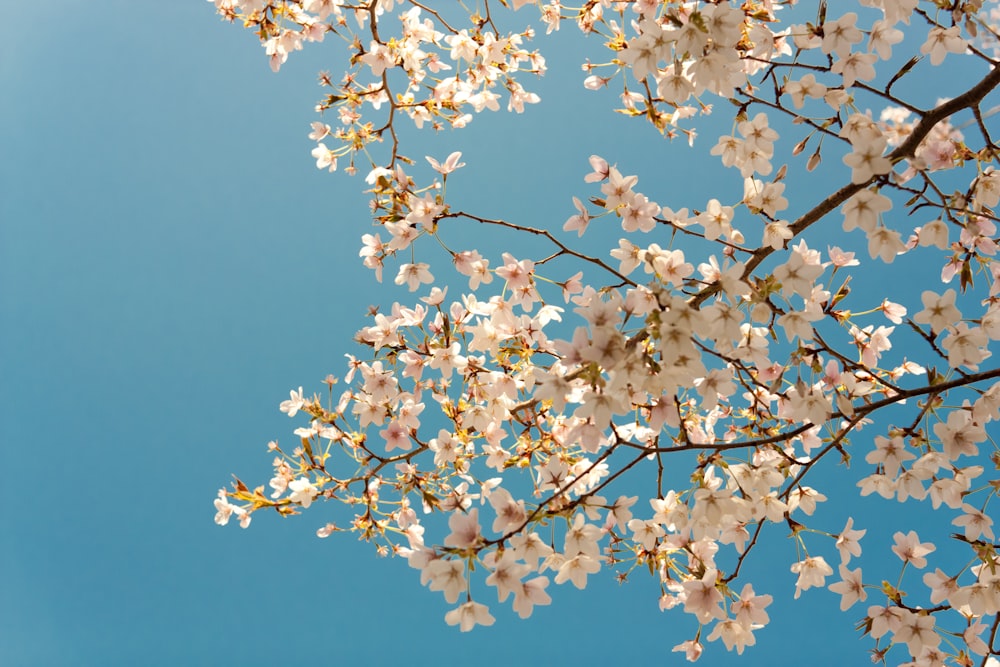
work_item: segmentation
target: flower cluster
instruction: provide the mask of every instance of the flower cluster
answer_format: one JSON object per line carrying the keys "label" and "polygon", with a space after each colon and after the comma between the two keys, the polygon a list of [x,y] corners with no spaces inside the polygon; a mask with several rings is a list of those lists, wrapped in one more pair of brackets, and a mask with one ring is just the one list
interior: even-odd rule
{"label": "flower cluster", "polygon": [[[1000,414],[1000,368],[991,367],[993,341],[1000,340],[1000,261],[996,260],[1000,172],[983,102],[1000,84],[1000,67],[979,45],[996,22],[982,1],[865,0],[837,17],[821,2],[814,21],[785,25],[788,1],[589,0],[580,8],[513,0],[472,15],[393,0],[354,5],[338,0],[213,0],[221,15],[255,29],[276,71],[291,52],[332,32],[351,44],[342,80],[320,76],[329,93],[318,107],[338,120],[312,124],[316,167],[333,171],[346,156],[352,172],[363,155],[377,231],[362,236],[361,262],[381,280],[387,264],[416,300],[377,310],[355,336],[365,353],[348,357],[344,391],[306,397],[301,387],[279,406],[288,416],[308,418],[290,451],[273,442],[270,491],[238,481],[215,500],[217,524],[236,517],[244,528],[262,508],[288,516],[332,500],[345,506],[316,533],[353,532],[418,569],[420,582],[454,605],[444,619],[464,631],[495,622],[484,599],[471,596],[479,578],[524,619],[561,584],[585,589],[591,576],[610,569],[621,579],[648,571],[661,605],[692,617],[693,637],[673,649],[696,661],[707,639],[742,654],[766,624],[775,593],[745,581],[744,565],[761,539],[792,533],[788,570],[796,576],[793,598],[824,586],[840,596],[841,611],[872,598],[861,626],[881,660],[893,646],[907,665],[966,665],[993,652],[1000,614],[1000,583],[989,502],[1000,487],[1000,459],[989,433]],[[461,152],[414,161],[402,153],[401,117],[420,127],[464,126],[483,110],[517,112],[540,100],[518,83],[519,74],[545,72],[543,56],[524,47],[535,30],[504,31],[509,12],[534,7],[547,34],[572,21],[584,35],[601,35],[609,62],[584,65],[587,89],[621,84],[622,113],[649,121],[667,137],[696,134],[682,122],[711,111],[710,97],[734,102],[733,128],[709,149],[725,169],[739,170],[741,189],[702,201],[662,205],[629,169],[595,155],[562,229],[575,241],[612,228],[618,242],[603,254],[587,253],[549,230],[457,210],[444,186],[466,178]],[[907,526],[873,548],[884,558],[898,557],[900,580],[862,578],[862,528],[840,518],[832,530],[826,497],[844,493],[929,504],[942,525],[928,542]],[[907,102],[893,92],[896,82],[961,56],[982,79],[946,100]],[[457,221],[550,244],[546,254],[458,247],[448,235]],[[884,298],[878,271],[908,255],[934,268],[916,293]],[[811,172],[822,167],[833,186],[820,202],[789,201],[787,160]],[[842,488],[815,488],[811,470],[862,459],[862,474]],[[863,237],[863,255],[815,240],[820,220],[842,230],[843,246]],[[908,34],[916,35],[914,60],[890,67]],[[962,559],[944,560],[941,539],[956,543]],[[923,570],[922,587],[901,587],[912,570]],[[392,140],[388,156],[368,151],[385,137]]]}

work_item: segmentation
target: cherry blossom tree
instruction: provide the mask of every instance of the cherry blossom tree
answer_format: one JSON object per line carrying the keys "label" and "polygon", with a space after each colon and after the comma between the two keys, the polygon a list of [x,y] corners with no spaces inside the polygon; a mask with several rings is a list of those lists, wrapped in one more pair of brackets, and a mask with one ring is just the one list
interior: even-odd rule
{"label": "cherry blossom tree", "polygon": [[[300,422],[292,449],[270,442],[274,474],[265,488],[237,481],[217,494],[215,522],[248,524],[261,509],[287,516],[333,501],[344,506],[316,534],[354,533],[419,570],[419,581],[454,605],[443,620],[464,630],[494,623],[489,604],[509,604],[524,619],[567,584],[583,589],[592,576],[649,577],[662,609],[690,616],[691,638],[673,649],[696,661],[709,641],[742,654],[765,625],[775,592],[744,580],[743,566],[764,540],[791,539],[795,598],[826,586],[872,641],[875,660],[912,665],[996,665],[1000,577],[990,501],[1000,488],[1000,451],[990,432],[1000,415],[1000,368],[991,362],[993,341],[1000,339],[1000,261],[996,260],[1000,170],[991,119],[1000,79],[996,0],[862,0],[835,3],[786,0],[588,0],[578,7],[540,0],[480,0],[476,6],[403,0],[210,0],[224,18],[254,30],[274,71],[312,41],[343,40],[351,56],[319,79],[324,90],[310,134],[317,168],[363,177],[376,230],[361,230],[360,260],[381,282],[385,269],[417,298],[376,309],[357,335],[343,378],[329,376],[321,393],[293,390],[279,409]],[[739,174],[743,187],[674,211],[641,192],[629,167],[592,155],[563,225],[537,226],[454,207],[454,187],[467,187],[475,168],[454,151],[445,158],[409,154],[406,139],[419,129],[463,128],[485,112],[520,114],[541,101],[531,81],[546,71],[544,31],[575,30],[603,57],[583,63],[582,86],[620,91],[619,112],[719,158],[719,170]],[[929,506],[937,526],[904,527],[890,536],[824,520],[823,503],[849,493]],[[941,65],[975,73],[976,83],[932,102],[896,94],[908,81],[940,77]],[[508,248],[465,248],[453,242],[457,224],[498,228],[514,239]],[[820,174],[829,189],[818,202],[785,191],[788,169]],[[926,268],[918,286],[886,284],[897,256],[914,253]],[[700,118],[731,113],[732,131],[712,142],[695,136]],[[623,229],[616,246],[593,253],[583,238],[595,224]],[[814,486],[821,467],[834,475],[861,470],[858,483],[827,489]],[[883,555],[884,570],[869,574],[852,564],[863,545]],[[814,247],[818,224],[843,228],[839,246]],[[548,245],[534,257],[515,255],[512,244],[526,236]],[[497,602],[471,591],[495,587]]]}

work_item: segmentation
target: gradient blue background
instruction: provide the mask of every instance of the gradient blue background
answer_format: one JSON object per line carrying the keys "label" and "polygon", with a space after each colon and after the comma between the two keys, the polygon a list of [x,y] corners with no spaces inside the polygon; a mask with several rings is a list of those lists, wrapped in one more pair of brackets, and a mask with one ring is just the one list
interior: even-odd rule
{"label": "gradient blue background", "polygon": [[[287,520],[260,513],[249,530],[214,525],[212,499],[233,472],[252,484],[269,478],[268,439],[290,440],[294,423],[276,409],[291,387],[318,390],[326,373],[339,374],[368,306],[406,297],[390,283],[378,286],[356,258],[361,234],[370,231],[362,180],[317,171],[309,154],[318,69],[338,70],[334,46],[313,44],[274,75],[253,35],[217,19],[209,2],[107,1],[30,3],[0,44],[0,432],[4,470],[0,490],[0,665],[415,664],[681,664],[684,658],[669,649],[694,633],[690,617],[657,611],[657,586],[641,575],[622,587],[606,571],[584,591],[552,586],[554,601],[525,622],[485,595],[498,623],[465,635],[443,623],[449,604],[424,588],[403,560],[376,560],[370,547],[344,535],[318,541],[322,510]],[[555,43],[539,38],[551,73],[535,86],[544,102],[521,117],[479,116],[466,132],[419,137],[411,157],[462,150],[469,167],[454,177],[457,204],[529,224],[558,228],[573,211],[569,197],[595,194],[581,180],[595,151],[640,177],[639,189],[664,205],[699,207],[714,193],[719,164],[706,152],[728,125],[706,130],[696,151],[659,140],[649,126],[613,115],[580,85],[582,51],[556,49],[576,32],[568,25]],[[842,615],[835,594],[812,590],[793,606],[792,542],[779,539],[748,562],[752,579],[775,596],[771,624],[740,660],[743,665],[866,664],[869,644],[851,629],[862,607]],[[872,533],[896,529],[895,506],[851,497],[850,505],[829,503],[821,523],[836,533],[849,512]],[[795,181],[801,208],[820,198],[824,181]],[[712,643],[699,664],[724,666],[737,659]],[[464,237],[471,248],[480,236],[472,229]]]}

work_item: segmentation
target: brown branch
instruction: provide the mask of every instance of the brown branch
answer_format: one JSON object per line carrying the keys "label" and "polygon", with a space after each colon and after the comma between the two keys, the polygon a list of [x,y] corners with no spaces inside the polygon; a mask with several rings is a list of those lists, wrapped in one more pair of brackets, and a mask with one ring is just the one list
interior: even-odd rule
{"label": "brown branch", "polygon": [[[978,105],[986,95],[1000,85],[1000,67],[992,69],[980,82],[962,94],[944,103],[925,113],[906,140],[887,156],[893,163],[912,157],[922,141],[939,122],[966,108],[972,108]],[[794,237],[798,236],[806,229],[823,218],[858,192],[876,180],[880,176],[875,176],[861,183],[849,183],[827,197],[789,226]],[[745,281],[775,250],[768,246],[757,249],[745,266],[743,278]],[[720,291],[721,287],[718,283],[714,283],[693,297],[688,303],[693,307],[698,308],[708,299]]]}
{"label": "brown branch", "polygon": [[596,265],[620,279],[623,283],[635,287],[636,283],[600,260],[571,249],[557,239],[547,230],[520,225],[502,220],[486,218],[460,211],[452,213],[445,213],[439,216],[434,220],[463,217],[485,224],[489,224],[503,227],[544,237],[560,249],[560,254],[569,255]]}

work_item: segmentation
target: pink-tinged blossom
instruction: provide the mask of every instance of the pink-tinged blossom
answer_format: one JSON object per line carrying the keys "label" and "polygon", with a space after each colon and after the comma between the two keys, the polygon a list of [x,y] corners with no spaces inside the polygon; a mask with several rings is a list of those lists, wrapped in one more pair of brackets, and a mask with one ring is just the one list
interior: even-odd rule
{"label": "pink-tinged blossom", "polygon": [[727,650],[736,650],[738,655],[741,655],[746,646],[753,646],[755,643],[755,638],[750,628],[746,627],[734,620],[730,619],[718,621],[707,638],[710,641],[721,639]]}
{"label": "pink-tinged blossom", "polygon": [[793,104],[797,109],[803,108],[805,97],[822,98],[827,92],[827,86],[817,82],[814,75],[810,73],[805,75],[800,80],[789,80],[784,87],[783,92],[791,96]]}
{"label": "pink-tinged blossom", "polygon": [[953,278],[963,269],[963,262],[961,256],[957,255],[953,255],[945,264],[942,268],[941,275],[941,281],[945,283],[950,283]]}
{"label": "pink-tinged blossom", "polygon": [[894,25],[899,22],[909,25],[910,17],[918,3],[918,0],[883,0],[880,4],[885,15],[885,19],[890,25]]}
{"label": "pink-tinged blossom", "polygon": [[920,500],[926,497],[927,492],[922,482],[929,477],[928,473],[918,468],[912,468],[902,472],[896,480],[897,501],[903,502],[911,497],[915,499]]}
{"label": "pink-tinged blossom", "polygon": [[610,255],[614,258],[620,260],[619,272],[626,276],[642,263],[645,253],[641,248],[633,244],[626,239],[619,239],[619,248],[610,251]]}
{"label": "pink-tinged blossom", "polygon": [[962,506],[963,514],[952,521],[952,524],[963,528],[966,539],[971,541],[980,539],[980,537],[984,537],[988,540],[993,541],[994,535],[992,528],[993,520],[980,510],[965,502]]}
{"label": "pink-tinged blossom", "polygon": [[290,417],[294,417],[299,410],[303,409],[305,405],[305,401],[303,397],[303,389],[300,385],[298,391],[292,390],[290,393],[290,399],[282,402],[279,407],[280,411],[287,414]]}
{"label": "pink-tinged blossom", "polygon": [[320,491],[312,484],[308,478],[303,477],[294,480],[288,483],[288,488],[291,492],[289,498],[292,502],[299,503],[304,508],[308,508]]}
{"label": "pink-tinged blossom", "polygon": [[830,401],[820,390],[810,387],[793,386],[787,391],[783,401],[779,407],[779,416],[820,426],[826,422],[833,410]]}
{"label": "pink-tinged blossom", "polygon": [[971,623],[967,629],[963,632],[963,638],[972,653],[977,655],[984,656],[990,652],[989,648],[980,636],[987,628],[988,626],[978,619]]}
{"label": "pink-tinged blossom", "polygon": [[489,553],[484,559],[485,565],[493,570],[484,582],[489,586],[497,587],[498,601],[503,602],[512,594],[524,590],[520,580],[531,571],[530,567],[522,563],[518,563],[516,557],[506,550],[501,557],[496,558],[496,552]]}
{"label": "pink-tinged blossom", "polygon": [[610,167],[609,172],[609,179],[607,183],[601,185],[601,192],[605,195],[605,208],[608,210],[613,210],[626,203],[634,196],[632,189],[638,181],[638,176],[622,176],[616,167]]}
{"label": "pink-tinged blossom", "polygon": [[863,602],[867,598],[867,594],[863,587],[861,569],[850,570],[846,566],[842,565],[838,568],[841,580],[829,586],[829,590],[842,596],[840,607],[841,611],[845,611],[859,601]]}
{"label": "pink-tinged blossom", "polygon": [[559,570],[554,580],[556,584],[561,584],[567,581],[571,581],[576,588],[581,589],[585,588],[587,584],[587,575],[594,574],[600,570],[601,564],[599,560],[583,553],[579,553],[571,558],[565,559],[559,567]]}
{"label": "pink-tinged blossom", "polygon": [[400,266],[399,271],[394,281],[398,285],[407,284],[409,291],[416,291],[421,284],[431,283],[434,279],[429,270],[429,265],[425,263],[405,263]]}
{"label": "pink-tinged blossom", "polygon": [[824,502],[827,500],[826,496],[812,488],[807,486],[798,486],[789,496],[789,506],[792,511],[799,510],[809,516],[813,515],[819,502]]}
{"label": "pink-tinged blossom", "polygon": [[451,532],[444,540],[444,545],[461,549],[467,549],[476,547],[481,543],[482,537],[478,520],[478,509],[474,508],[465,513],[458,511],[452,512],[448,522]]}
{"label": "pink-tinged blossom", "polygon": [[867,188],[856,193],[840,209],[844,216],[843,230],[849,232],[856,228],[860,228],[867,232],[874,231],[878,223],[880,214],[886,212],[892,208],[892,201],[888,198]]}
{"label": "pink-tinged blossom", "polygon": [[524,104],[534,104],[540,102],[540,97],[536,94],[525,91],[521,85],[515,82],[511,82],[508,86],[511,96],[507,106],[508,111],[514,110],[517,113],[523,113],[524,109]]}
{"label": "pink-tinged blossom", "polygon": [[610,168],[607,162],[602,158],[596,155],[590,155],[589,162],[593,171],[584,177],[585,182],[599,182],[609,177],[610,173]]}
{"label": "pink-tinged blossom", "polygon": [[916,455],[908,450],[903,437],[898,435],[890,438],[876,436],[874,440],[876,449],[868,453],[865,458],[866,462],[873,464],[881,464],[885,474],[892,478],[896,477],[903,462],[916,459]]}
{"label": "pink-tinged blossom", "polygon": [[894,643],[905,643],[912,657],[918,657],[924,648],[936,648],[941,640],[941,636],[934,631],[936,615],[930,614],[919,614],[903,609],[900,614],[899,627],[895,630],[893,639]]}
{"label": "pink-tinged blossom", "polygon": [[989,342],[989,338],[981,327],[971,327],[965,322],[958,322],[954,327],[949,327],[948,333],[940,343],[947,353],[949,365],[952,368],[966,367],[972,370],[978,370],[978,365],[992,354],[987,348]]}
{"label": "pink-tinged blossom", "polygon": [[437,216],[443,211],[444,207],[438,203],[429,193],[422,197],[410,196],[407,203],[410,207],[410,211],[405,218],[406,222],[412,227],[419,226],[426,230],[431,232],[435,230]]}
{"label": "pink-tinged blossom", "polygon": [[656,243],[652,244],[642,253],[645,259],[645,269],[647,273],[653,272],[663,280],[678,288],[693,273],[694,269],[690,263],[685,262],[684,252],[680,250],[663,250]]}
{"label": "pink-tinged blossom", "polygon": [[678,531],[688,524],[688,506],[682,502],[676,491],[670,490],[664,498],[655,498],[648,500],[654,513],[653,519],[671,531]]}
{"label": "pink-tinged blossom", "polygon": [[290,468],[281,458],[275,458],[276,475],[269,481],[269,485],[273,490],[271,498],[278,498],[286,492],[288,484],[294,477]]}
{"label": "pink-tinged blossom", "polygon": [[717,282],[725,293],[733,299],[749,295],[751,291],[749,286],[742,278],[745,266],[742,262],[724,263],[723,268],[719,266],[719,261],[714,255],[709,257],[709,262],[698,264],[698,270],[706,282],[713,283]]}
{"label": "pink-tinged blossom", "polygon": [[849,517],[844,528],[838,536],[836,542],[836,547],[840,553],[842,564],[846,564],[852,556],[859,557],[862,551],[861,549],[860,540],[866,533],[866,529],[857,530],[853,529],[853,517]]}
{"label": "pink-tinged blossom", "polygon": [[913,320],[919,324],[929,324],[933,333],[939,333],[949,325],[959,322],[962,318],[962,314],[955,305],[957,295],[954,289],[948,289],[941,295],[929,290],[922,292],[921,298],[924,309],[914,315]]}
{"label": "pink-tinged blossom", "polygon": [[508,287],[512,290],[516,290],[530,285],[533,279],[534,266],[534,262],[530,260],[518,260],[508,253],[503,253],[503,257],[504,265],[496,269],[496,273],[507,281]]}
{"label": "pink-tinged blossom", "polygon": [[884,226],[879,226],[868,233],[869,246],[868,244],[869,254],[871,258],[879,257],[885,263],[892,263],[896,256],[906,252],[906,246],[902,241],[900,233],[897,231]]}
{"label": "pink-tinged blossom", "polygon": [[620,496],[610,506],[605,526],[615,525],[619,530],[623,530],[632,519],[632,513],[630,508],[633,507],[638,500],[638,496],[627,497],[625,496]]}
{"label": "pink-tinged blossom", "polygon": [[551,32],[560,30],[561,12],[561,8],[557,0],[553,0],[542,7],[542,21],[547,25],[546,34],[551,34]]}
{"label": "pink-tinged blossom", "polygon": [[707,569],[700,579],[693,579],[683,582],[684,594],[684,612],[695,615],[702,624],[706,623],[712,619],[723,619],[727,617],[722,607],[723,597],[716,587],[718,571],[714,569]]}
{"label": "pink-tinged blossom", "polygon": [[577,214],[568,218],[563,227],[563,231],[577,231],[579,237],[582,237],[591,219],[585,205],[575,196],[572,199],[577,210]]}
{"label": "pink-tinged blossom", "polygon": [[700,657],[703,651],[703,646],[698,640],[687,640],[673,647],[671,652],[684,652],[686,660],[690,662],[696,662]]}
{"label": "pink-tinged blossom", "polygon": [[464,562],[459,559],[435,559],[426,563],[422,569],[421,582],[429,585],[430,591],[442,591],[448,603],[456,603],[461,592],[467,590],[467,583],[465,579],[465,569]]}
{"label": "pink-tinged blossom", "polygon": [[364,234],[362,238],[363,246],[359,252],[359,256],[363,257],[363,265],[376,271],[376,279],[381,283],[383,268],[383,261],[382,257],[386,251],[386,247],[382,242],[379,235]]}
{"label": "pink-tinged blossom", "polygon": [[443,164],[434,159],[429,156],[425,156],[425,158],[434,170],[445,176],[459,168],[464,167],[466,163],[459,163],[458,161],[461,157],[462,153],[458,151],[450,153]]}
{"label": "pink-tinged blossom", "polygon": [[717,144],[710,150],[710,155],[719,155],[725,167],[741,166],[742,161],[741,157],[744,152],[745,140],[733,136],[721,136]]}
{"label": "pink-tinged blossom", "polygon": [[598,542],[604,534],[602,530],[593,524],[588,524],[583,514],[577,514],[572,525],[567,528],[564,546],[564,553],[569,557],[578,554],[585,554],[597,559],[600,555]]}
{"label": "pink-tinged blossom", "polygon": [[937,605],[954,596],[960,591],[957,581],[957,577],[948,577],[939,567],[932,573],[929,572],[923,575],[922,580],[925,585],[931,590],[930,599],[931,604]]}
{"label": "pink-tinged blossom", "polygon": [[301,50],[302,35],[294,30],[284,30],[279,34],[268,39],[264,43],[265,52],[269,59],[270,68],[275,72],[279,71],[281,65],[286,62],[290,51]]}
{"label": "pink-tinged blossom", "polygon": [[980,210],[982,206],[993,208],[1000,204],[1000,172],[991,166],[976,178],[974,184],[975,210]]}
{"label": "pink-tinged blossom", "polygon": [[718,200],[713,198],[708,203],[705,211],[698,216],[697,220],[704,228],[705,239],[714,240],[721,236],[730,240],[733,233],[730,223],[734,216],[734,209],[730,206],[723,206]]}
{"label": "pink-tinged blossom", "polygon": [[325,144],[321,142],[311,152],[312,157],[316,159],[316,165],[318,169],[327,169],[331,172],[335,171],[337,167],[337,155],[335,151],[329,149]]}
{"label": "pink-tinged blossom", "polygon": [[768,614],[763,610],[772,603],[773,599],[772,595],[759,595],[755,593],[752,584],[747,583],[742,588],[739,599],[731,603],[731,611],[735,616],[736,622],[747,628],[766,625],[770,620]]}
{"label": "pink-tinged blossom", "polygon": [[675,62],[669,65],[662,71],[657,84],[657,92],[668,103],[679,105],[688,100],[696,90],[685,67],[679,63]]}
{"label": "pink-tinged blossom", "polygon": [[842,126],[839,136],[848,140],[852,146],[872,141],[877,141],[883,138],[883,133],[879,126],[868,114],[857,112],[849,116]]}
{"label": "pink-tinged blossom", "polygon": [[546,591],[549,581],[548,577],[541,576],[516,584],[514,591],[515,596],[512,607],[522,619],[530,617],[535,605],[545,606],[551,604],[551,598]]}
{"label": "pink-tinged blossom", "polygon": [[989,575],[989,566],[984,564],[971,567],[972,573],[978,575],[979,579],[970,585],[965,587],[953,596],[952,603],[961,606],[967,606],[973,616],[979,616],[995,614],[1000,610],[1000,580],[994,575]]}
{"label": "pink-tinged blossom", "polygon": [[622,229],[627,232],[634,232],[638,230],[644,232],[651,232],[655,228],[656,222],[655,217],[661,210],[657,203],[649,201],[644,195],[636,193],[633,197],[629,199],[623,209],[619,211],[622,219]]}
{"label": "pink-tinged blossom", "polygon": [[973,421],[980,423],[986,423],[1000,419],[1000,383],[996,383],[983,393],[975,402],[972,409],[973,417]]}
{"label": "pink-tinged blossom", "polygon": [[400,449],[404,451],[408,451],[413,447],[406,429],[397,421],[393,420],[389,425],[387,429],[380,431],[380,436],[386,441],[386,452],[390,452],[396,449]]}
{"label": "pink-tinged blossom", "polygon": [[907,309],[901,305],[891,302],[887,299],[884,299],[880,307],[881,310],[888,319],[895,324],[902,324],[902,318],[906,316],[907,312]]}
{"label": "pink-tinged blossom", "polygon": [[769,247],[775,250],[779,250],[783,249],[787,241],[791,240],[793,236],[793,232],[789,227],[787,221],[781,220],[775,220],[766,222],[761,244],[764,247]]}
{"label": "pink-tinged blossom", "polygon": [[718,405],[720,397],[725,399],[735,393],[737,387],[733,381],[733,371],[729,368],[713,369],[703,378],[696,380],[697,391],[703,398],[702,406],[706,409],[713,409]]}
{"label": "pink-tinged blossom", "polygon": [[493,532],[502,534],[522,528],[527,519],[527,514],[523,500],[515,500],[507,490],[502,488],[497,488],[490,494],[489,501],[497,515],[492,527]]}
{"label": "pink-tinged blossom", "polygon": [[382,167],[374,167],[368,174],[365,179],[365,182],[370,185],[376,185],[380,179],[390,180],[394,172],[386,168]]}
{"label": "pink-tinged blossom", "polygon": [[838,247],[828,247],[828,254],[832,263],[838,268],[854,266],[858,266],[860,263],[855,257],[855,253],[844,251]]}
{"label": "pink-tinged blossom", "polygon": [[896,632],[900,627],[904,610],[902,608],[893,606],[889,607],[873,606],[868,608],[867,612],[867,616],[871,621],[871,628],[870,633],[873,639],[879,639],[890,632]]}
{"label": "pink-tinged blossom", "polygon": [[823,319],[824,315],[817,304],[811,304],[801,311],[791,309],[777,319],[776,324],[784,330],[787,339],[789,343],[796,337],[806,340],[812,340],[814,336],[812,323]]}
{"label": "pink-tinged blossom", "polygon": [[826,563],[825,558],[821,557],[810,557],[795,563],[791,567],[791,572],[799,575],[796,584],[795,599],[798,599],[802,591],[807,590],[812,587],[821,587],[825,585],[825,577],[829,576],[833,574],[833,569]]}
{"label": "pink-tinged blossom", "polygon": [[628,529],[633,533],[633,539],[642,545],[643,549],[650,552],[655,550],[658,539],[664,536],[665,532],[659,524],[649,520],[633,519],[627,522]]}
{"label": "pink-tinged blossom", "polygon": [[876,53],[881,60],[890,60],[892,56],[892,46],[902,41],[904,36],[903,32],[892,27],[892,24],[885,20],[878,20],[873,23],[869,33],[869,51]]}
{"label": "pink-tinged blossom", "polygon": [[955,461],[961,456],[975,456],[979,453],[977,444],[986,439],[987,434],[982,425],[973,421],[971,411],[960,409],[949,412],[947,419],[934,424],[933,428],[934,434],[941,442],[943,452],[950,461]]}
{"label": "pink-tinged blossom", "polygon": [[852,45],[856,44],[862,41],[864,35],[855,25],[858,17],[856,13],[849,12],[835,20],[829,20],[822,24],[823,32],[821,50],[826,54],[836,54],[841,57],[845,57],[850,53]]}
{"label": "pink-tinged blossom", "polygon": [[438,306],[442,304],[447,294],[448,288],[447,286],[443,289],[434,285],[429,295],[425,297],[421,297],[421,301],[431,306]]}
{"label": "pink-tinged blossom", "polygon": [[796,246],[795,251],[791,253],[787,262],[776,267],[774,274],[775,279],[780,282],[782,294],[787,296],[794,293],[806,297],[810,294],[817,278],[823,273],[823,267],[817,260],[813,263],[807,248],[802,252],[803,248]]}
{"label": "pink-tinged blossom", "polygon": [[473,601],[469,601],[446,613],[445,620],[448,625],[459,625],[462,632],[467,632],[473,629],[476,625],[491,626],[495,622],[495,618],[489,613],[488,607],[482,604]]}
{"label": "pink-tinged blossom", "polygon": [[867,182],[876,176],[887,174],[892,168],[892,162],[883,155],[888,143],[884,137],[879,137],[873,140],[866,140],[853,146],[853,151],[843,158],[843,162],[852,169],[852,182],[858,184]]}
{"label": "pink-tinged blossom", "polygon": [[859,52],[851,52],[845,57],[836,60],[831,68],[831,73],[842,75],[844,88],[849,88],[854,85],[857,80],[870,81],[875,77],[874,63],[878,60],[878,55]]}
{"label": "pink-tinged blossom", "polygon": [[722,97],[730,97],[733,93],[734,89],[740,82],[741,73],[738,60],[730,49],[717,48],[708,51],[705,55],[695,60],[690,70],[695,87],[695,94],[700,95],[706,90]]}
{"label": "pink-tinged blossom", "polygon": [[[766,157],[771,157],[774,153],[774,143],[778,138],[778,133],[768,126],[768,118],[766,113],[760,112],[750,120],[740,121],[736,128],[749,145],[761,150]],[[721,4],[716,7],[722,7]]]}
{"label": "pink-tinged blossom", "polygon": [[381,77],[385,70],[392,67],[396,64],[396,57],[387,46],[376,41],[372,40],[370,43],[368,52],[358,58],[358,60],[368,65],[374,77]]}
{"label": "pink-tinged blossom", "polygon": [[905,563],[911,564],[916,568],[921,569],[926,566],[927,562],[925,556],[937,549],[933,543],[920,543],[918,535],[915,531],[911,531],[905,535],[901,532],[896,532],[893,536],[895,543],[891,550]]}
{"label": "pink-tinged blossom", "polygon": [[250,513],[240,507],[228,502],[225,489],[220,489],[214,504],[217,511],[214,520],[217,525],[226,525],[234,514],[238,517],[241,527],[246,528],[249,526],[251,519]]}
{"label": "pink-tinged blossom", "polygon": [[968,47],[967,43],[961,36],[961,26],[956,25],[948,28],[937,26],[931,28],[927,39],[920,49],[921,53],[930,55],[931,64],[936,66],[940,64],[948,53],[961,54],[965,52]]}
{"label": "pink-tinged blossom", "polygon": [[320,21],[324,21],[330,14],[341,15],[341,6],[345,0],[306,0],[303,4],[303,9],[311,14],[315,14]]}
{"label": "pink-tinged blossom", "polygon": [[539,561],[546,559],[553,554],[553,550],[536,532],[515,534],[510,540],[511,548],[518,559],[522,560],[534,570],[538,569]]}

